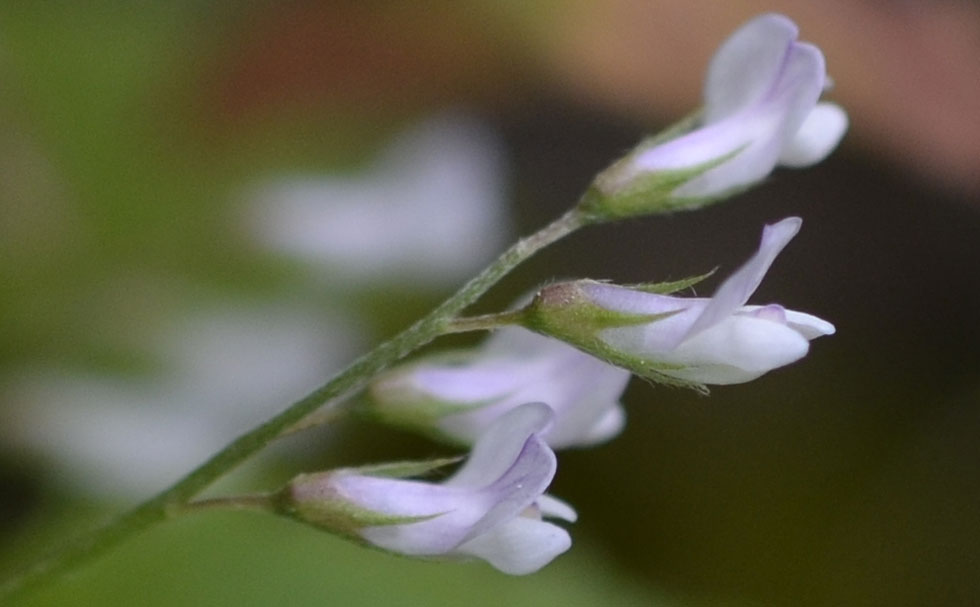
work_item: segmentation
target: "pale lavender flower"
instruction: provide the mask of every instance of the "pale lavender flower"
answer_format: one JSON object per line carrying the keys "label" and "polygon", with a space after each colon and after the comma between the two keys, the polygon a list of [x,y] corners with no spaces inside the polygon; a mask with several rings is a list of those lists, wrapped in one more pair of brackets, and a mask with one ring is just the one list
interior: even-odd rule
{"label": "pale lavender flower", "polygon": [[574,521],[577,515],[568,505],[544,494],[556,471],[556,457],[540,435],[551,422],[553,411],[541,403],[530,403],[509,412],[494,423],[476,443],[467,462],[453,476],[439,484],[372,474],[371,468],[351,468],[301,476],[291,482],[283,496],[284,512],[305,522],[391,552],[418,557],[483,559],[502,572],[518,575],[535,572],[571,546],[567,531],[541,518],[554,517]]}
{"label": "pale lavender flower", "polygon": [[[698,384],[734,384],[752,380],[771,370],[792,363],[808,353],[809,340],[836,332],[832,324],[809,314],[788,310],[777,304],[762,306],[745,305],[778,254],[797,233],[802,223],[799,218],[789,218],[765,227],[759,249],[753,257],[725,281],[712,298],[692,298],[661,295],[644,290],[591,281],[580,281],[553,286],[542,291],[532,305],[534,329],[565,339],[595,355],[640,373]],[[576,307],[575,325],[567,328],[562,311],[570,302]],[[581,329],[586,314],[600,319],[593,328]]]}
{"label": "pale lavender flower", "polygon": [[488,262],[506,241],[510,228],[506,211],[506,173],[501,146],[494,133],[477,120],[458,115],[440,115],[402,132],[366,169],[356,173],[301,176],[279,178],[257,187],[250,196],[248,227],[259,242],[273,251],[309,264],[316,276],[341,276],[349,283],[395,282],[418,286],[439,286],[464,279]]}
{"label": "pale lavender flower", "polygon": [[396,368],[379,377],[370,387],[363,410],[383,421],[419,430],[456,443],[472,444],[492,422],[512,409],[527,402],[545,402],[555,411],[555,421],[544,437],[552,448],[587,446],[605,441],[620,433],[625,422],[625,414],[619,400],[630,378],[629,372],[603,362],[560,341],[539,335],[519,327],[508,327],[499,330],[478,348],[428,357]]}
{"label": "pale lavender flower", "polygon": [[827,85],[824,57],[818,47],[797,41],[798,27],[784,15],[765,14],[746,23],[721,46],[709,65],[704,92],[704,105],[697,127],[670,139],[656,138],[644,143],[598,176],[590,203],[599,214],[626,215],[675,208],[691,208],[729,194],[765,178],[776,166],[803,167],[818,163],[836,147],[847,128],[847,115],[838,105],[817,102]]}
{"label": "pale lavender flower", "polygon": [[143,355],[161,362],[161,373],[139,378],[101,375],[44,367],[23,370],[8,389],[21,405],[0,419],[0,437],[20,450],[52,463],[55,477],[80,492],[129,500],[149,495],[177,479],[212,454],[214,450],[272,415],[284,403],[297,398],[321,382],[324,370],[336,367],[360,342],[355,323],[349,317],[332,317],[313,307],[274,303],[262,304],[219,305],[175,321],[159,332],[148,331],[143,337]]}

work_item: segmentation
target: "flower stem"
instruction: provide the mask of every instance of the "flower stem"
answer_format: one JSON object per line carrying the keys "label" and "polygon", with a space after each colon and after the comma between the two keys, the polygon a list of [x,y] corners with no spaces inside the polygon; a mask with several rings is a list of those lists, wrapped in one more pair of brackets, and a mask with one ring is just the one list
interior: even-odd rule
{"label": "flower stem", "polygon": [[496,329],[503,326],[520,324],[526,314],[524,309],[469,317],[458,317],[450,320],[446,325],[443,331],[444,334]]}
{"label": "flower stem", "polygon": [[587,224],[584,214],[575,208],[534,234],[518,241],[479,274],[427,315],[394,337],[358,359],[329,381],[266,422],[243,434],[171,487],[100,528],[81,536],[50,557],[35,564],[0,585],[0,601],[41,585],[109,550],[132,535],[152,525],[187,512],[190,500],[226,473],[284,433],[288,432],[321,407],[361,387],[382,370],[447,331],[455,317],[513,269],[541,249]]}
{"label": "flower stem", "polygon": [[246,510],[268,512],[274,512],[276,507],[276,494],[249,494],[235,496],[221,497],[192,501],[184,505],[181,509],[181,513],[189,513],[210,510]]}

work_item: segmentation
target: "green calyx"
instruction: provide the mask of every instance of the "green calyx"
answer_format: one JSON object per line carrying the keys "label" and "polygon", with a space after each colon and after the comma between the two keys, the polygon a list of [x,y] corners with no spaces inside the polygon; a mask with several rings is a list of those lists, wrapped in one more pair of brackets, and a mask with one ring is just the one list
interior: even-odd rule
{"label": "green calyx", "polygon": [[689,181],[726,162],[744,150],[743,146],[717,157],[696,165],[681,169],[673,169],[638,171],[634,165],[638,156],[650,149],[681,136],[696,124],[696,115],[679,123],[658,136],[647,138],[629,153],[599,173],[580,201],[578,207],[589,223],[599,223],[637,216],[695,209],[731,196],[746,188],[738,188],[703,197],[679,197],[674,195],[675,190]]}
{"label": "green calyx", "polygon": [[653,294],[669,295],[694,286],[713,275],[717,268],[703,274],[674,281],[661,282],[657,283],[639,283],[625,286],[630,289]]}
{"label": "green calyx", "polygon": [[[635,314],[606,309],[593,303],[586,294],[582,287],[592,281],[581,280],[572,282],[554,284],[542,289],[528,307],[524,327],[542,334],[559,339],[605,362],[628,370],[640,377],[659,384],[690,388],[703,393],[707,392],[706,386],[674,377],[669,372],[683,367],[627,354],[611,347],[601,338],[600,333],[606,329],[645,325],[672,316],[675,312],[659,314]],[[707,275],[670,283],[640,285],[641,289],[648,292],[669,293],[694,284]]]}
{"label": "green calyx", "polygon": [[[345,472],[332,471],[300,475],[295,478],[278,493],[275,500],[275,511],[279,514],[360,543],[365,543],[359,532],[366,527],[406,524],[424,521],[439,515],[415,516],[399,516],[378,512],[360,507],[335,491],[330,481],[332,475]],[[418,470],[420,463],[427,472],[447,464],[445,460],[436,460],[423,464],[419,462],[414,464]],[[404,466],[407,464],[392,464],[392,466]]]}

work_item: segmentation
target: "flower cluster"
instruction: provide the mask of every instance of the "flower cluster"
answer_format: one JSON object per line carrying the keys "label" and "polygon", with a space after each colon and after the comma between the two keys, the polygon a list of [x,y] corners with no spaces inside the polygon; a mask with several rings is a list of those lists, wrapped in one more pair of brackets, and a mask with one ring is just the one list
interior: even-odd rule
{"label": "flower cluster", "polygon": [[[568,532],[543,518],[576,519],[573,509],[545,493],[556,471],[555,448],[591,446],[618,435],[626,421],[620,398],[631,374],[662,383],[705,389],[706,384],[741,384],[804,357],[812,339],[836,331],[830,322],[777,305],[747,305],[776,257],[800,230],[802,220],[792,217],[765,227],[757,252],[722,283],[711,298],[673,295],[696,281],[624,286],[591,280],[563,282],[543,287],[525,308],[497,316],[498,322],[478,329],[512,323],[475,348],[420,358],[376,376],[358,400],[358,411],[373,419],[423,432],[458,445],[473,445],[470,457],[458,471],[440,484],[406,478],[445,465],[446,461],[343,469],[298,476],[275,498],[278,512],[388,552],[427,558],[478,558],[509,574],[526,574],[538,569],[571,546]],[[780,15],[763,15],[740,28],[718,51],[707,72],[704,106],[696,122],[644,143],[598,176],[576,211],[585,223],[700,206],[764,179],[777,165],[799,167],[817,163],[834,149],[847,127],[846,115],[838,106],[818,101],[827,84],[823,57],[817,47],[797,41],[797,26]]]}

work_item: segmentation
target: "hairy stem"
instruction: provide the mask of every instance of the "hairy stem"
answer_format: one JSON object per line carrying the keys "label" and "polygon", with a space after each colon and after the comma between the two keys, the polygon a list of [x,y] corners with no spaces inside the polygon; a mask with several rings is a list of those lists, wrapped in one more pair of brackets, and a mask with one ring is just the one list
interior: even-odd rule
{"label": "hairy stem", "polygon": [[274,512],[276,507],[276,494],[249,494],[235,496],[221,497],[192,501],[184,505],[181,509],[181,514],[211,510],[246,510],[268,512]]}
{"label": "hairy stem", "polygon": [[444,333],[459,333],[484,330],[490,330],[510,325],[517,325],[521,323],[525,316],[525,311],[521,309],[519,310],[490,314],[468,317],[458,317],[450,320],[445,326]]}
{"label": "hairy stem", "polygon": [[134,534],[154,524],[187,512],[190,500],[218,479],[281,435],[302,424],[303,420],[323,406],[361,387],[380,371],[447,331],[456,316],[514,268],[541,249],[583,226],[587,221],[577,207],[530,236],[518,241],[479,274],[427,315],[391,339],[357,360],[329,381],[266,422],[243,434],[171,487],[119,517],[105,526],[75,539],[54,555],[33,565],[0,586],[0,601],[52,580],[62,573],[79,566],[105,552]]}

